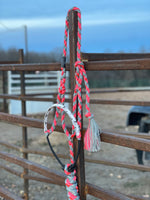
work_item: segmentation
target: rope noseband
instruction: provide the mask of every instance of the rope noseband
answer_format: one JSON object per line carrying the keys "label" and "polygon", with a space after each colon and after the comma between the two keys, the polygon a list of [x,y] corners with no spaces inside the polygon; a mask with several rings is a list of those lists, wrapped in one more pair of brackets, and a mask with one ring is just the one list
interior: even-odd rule
{"label": "rope noseband", "polygon": [[56,107],[67,113],[67,114],[71,120],[72,121],[73,129],[78,140],[78,152],[76,157],[74,160],[73,145],[73,138],[71,134],[67,135],[70,152],[70,159],[71,163],[64,165],[57,156],[52,147],[52,146],[48,137],[49,136],[47,133],[47,140],[51,150],[54,155],[64,171],[64,172],[67,176],[67,178],[65,181],[67,193],[68,195],[68,199],[73,200],[79,200],[80,198],[78,192],[78,188],[76,178],[76,171],[75,169],[77,160],[79,155],[80,149],[80,138],[81,140],[80,134],[80,130],[75,118],[68,108],[61,104],[53,104],[47,111],[45,114],[44,119],[44,132],[47,132],[48,128],[47,127],[48,116],[52,108]]}

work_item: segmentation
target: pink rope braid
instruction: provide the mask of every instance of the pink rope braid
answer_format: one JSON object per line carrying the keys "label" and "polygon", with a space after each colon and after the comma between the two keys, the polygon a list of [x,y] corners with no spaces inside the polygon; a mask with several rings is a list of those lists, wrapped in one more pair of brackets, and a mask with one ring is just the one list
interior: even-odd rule
{"label": "pink rope braid", "polygon": [[[84,80],[85,87],[86,91],[86,102],[85,106],[86,108],[86,112],[85,117],[89,118],[90,119],[92,115],[90,111],[90,105],[89,107],[90,101],[90,96],[89,98],[90,91],[88,83],[87,74],[86,76],[86,71],[85,71],[83,63],[80,61],[76,61],[75,65],[76,69],[75,80],[76,78],[76,83],[74,92],[73,101],[73,114],[76,119],[76,110],[78,110],[77,116],[78,114],[78,120],[77,122],[81,130],[81,125],[82,113],[81,115],[82,109],[82,98],[81,93],[82,81]],[[78,109],[77,106],[77,100],[78,102]]]}
{"label": "pink rope braid", "polygon": [[[66,164],[65,167],[64,171],[67,176],[67,177],[66,181],[65,181],[68,198],[68,199],[73,200],[80,200],[80,197],[78,191],[78,187],[76,179],[76,170],[72,171],[74,172],[70,172],[69,173],[68,168],[70,164]],[[77,45],[78,45],[77,49],[77,53],[79,48],[80,50],[81,44],[80,46],[81,36],[81,32],[80,34],[81,26],[81,14],[79,8],[75,7],[71,9],[68,12],[66,19],[66,23],[65,33],[64,44],[65,48],[64,49],[64,55],[66,55],[68,31],[69,29],[69,12],[73,10],[78,12],[78,41]],[[73,125],[72,128],[72,134],[69,141],[70,153],[70,158],[72,164],[74,161],[73,143],[73,138],[75,134]],[[65,134],[67,131],[65,124],[64,117],[63,114],[61,118],[62,126],[63,127]],[[81,138],[81,131],[78,137],[77,135],[78,139]],[[80,52],[76,54],[78,54],[78,57],[80,57]]]}
{"label": "pink rope braid", "polygon": [[[65,182],[66,183],[66,187],[68,198],[68,199],[73,200],[80,200],[80,196],[79,196],[77,183],[76,178],[76,170],[73,170],[73,172],[69,172],[67,168],[71,165],[69,164],[68,164],[66,165],[65,166],[64,172],[67,176],[67,178]],[[79,60],[80,58],[81,38],[81,13],[79,8],[75,7],[68,11],[65,23],[64,45],[63,52],[63,56],[66,60],[67,48],[67,43],[69,27],[69,14],[72,10],[78,12],[78,33],[77,52],[77,56]],[[64,111],[60,109],[61,113],[61,119],[62,127],[65,133],[68,138],[68,142],[70,151],[70,160],[72,165],[74,162],[73,142],[73,138],[75,135],[74,126],[72,126],[72,133],[74,134],[69,134],[69,132],[66,127],[65,120],[65,113]],[[66,91],[65,87],[66,77],[65,68],[63,65],[61,68],[61,77],[60,84],[57,97],[57,103],[62,103],[62,105],[65,101],[65,91]],[[57,120],[59,116],[59,110],[57,107],[56,110],[53,122],[51,128],[45,131],[45,133],[49,135],[50,134],[53,132],[57,124]],[[79,141],[81,138],[81,131],[80,134],[76,136]]]}
{"label": "pink rope braid", "polygon": [[[67,16],[65,22],[65,26],[64,41],[63,56],[66,60],[67,48],[67,43],[69,27],[69,12],[73,10],[78,12],[78,40],[77,47],[78,45],[77,53],[77,55],[80,59],[80,50],[78,50],[79,49],[81,48],[81,32],[80,34],[81,26],[81,16],[80,9],[76,7],[74,7],[68,11]],[[60,85],[58,91],[57,99],[57,103],[61,103],[64,104],[65,100],[65,94],[66,90],[65,86],[66,78],[66,71],[64,65],[61,68],[61,76]],[[57,124],[57,122],[59,115],[59,110],[57,107],[56,110],[54,118],[52,125],[52,127],[45,132],[45,133],[49,135],[50,134],[54,131]],[[61,114],[62,126],[66,135],[69,135],[69,133],[66,127],[64,119],[65,119],[65,114],[62,110]]]}

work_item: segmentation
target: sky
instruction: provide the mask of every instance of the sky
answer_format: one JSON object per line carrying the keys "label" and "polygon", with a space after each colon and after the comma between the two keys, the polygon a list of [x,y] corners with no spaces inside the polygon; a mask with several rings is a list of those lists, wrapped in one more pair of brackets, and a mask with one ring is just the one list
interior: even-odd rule
{"label": "sky", "polygon": [[24,26],[27,25],[28,41],[28,51],[45,52],[49,52],[54,50],[63,48],[63,43],[65,22],[65,18],[68,10],[73,7],[76,6],[80,8],[82,17],[82,33],[81,50],[84,52],[117,52],[121,51],[128,52],[138,52],[142,50],[150,51],[150,0],[92,0],[94,1],[88,0],[40,0],[0,0],[0,48],[6,49],[14,47],[17,48],[25,48],[24,30]]}

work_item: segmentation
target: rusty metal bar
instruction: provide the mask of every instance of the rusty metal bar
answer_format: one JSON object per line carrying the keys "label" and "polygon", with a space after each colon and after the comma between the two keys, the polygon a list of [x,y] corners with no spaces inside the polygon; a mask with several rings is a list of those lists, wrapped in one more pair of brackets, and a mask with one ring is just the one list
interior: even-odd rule
{"label": "rusty metal bar", "polygon": [[[75,11],[71,11],[69,14],[69,38],[70,56],[70,72],[71,90],[71,100],[72,104],[71,108],[73,105],[73,96],[75,85],[75,69],[74,64],[77,60],[77,35],[78,29],[77,31],[78,25],[78,21],[77,12]],[[77,162],[77,180],[79,189],[80,199],[85,200],[86,200],[85,185],[85,170],[84,161],[83,136],[83,112],[82,114],[82,118],[81,125],[82,123],[81,132],[82,135],[81,140],[81,144],[80,153]],[[78,142],[76,138],[75,138],[73,143],[74,145],[74,153],[75,157],[77,155],[78,147]]]}
{"label": "rusty metal bar", "polygon": [[[133,164],[125,163],[124,162],[112,161],[101,159],[97,160],[95,159],[91,159],[85,158],[85,162],[93,163],[97,164],[101,164],[110,166],[126,168],[136,170],[145,171],[149,171],[150,173],[150,168],[149,166],[145,166],[136,164],[137,165]],[[16,146],[16,148],[14,148],[14,145],[9,144],[5,142],[0,142],[1,145],[6,146],[9,148],[11,148],[20,152],[24,152],[32,154],[47,156],[49,156],[53,157],[53,154],[48,152],[49,151],[41,151],[33,149],[20,148]],[[61,158],[65,159],[69,159],[69,156],[67,156],[62,154],[58,154],[58,157]]]}
{"label": "rusty metal bar", "polygon": [[23,174],[17,171],[19,170],[15,170],[10,167],[7,166],[3,164],[0,164],[0,168],[5,170],[10,173],[15,175],[21,177],[21,174]]}
{"label": "rusty metal bar", "polygon": [[20,64],[20,62],[18,61],[0,61],[0,65],[6,64],[4,65],[13,64]]}
{"label": "rusty metal bar", "polygon": [[[150,172],[150,167],[148,166],[140,165],[138,164],[134,165],[136,164],[123,163],[125,162],[112,161],[101,159],[97,160],[95,159],[91,159],[85,158],[85,162],[98,164],[102,164],[104,165],[118,167],[130,169],[142,171],[145,171]],[[22,151],[27,152],[33,154],[48,156],[52,156],[53,158],[53,155],[52,154],[48,152],[40,151],[29,149],[22,149]],[[69,156],[68,156],[61,154],[57,154],[59,158],[68,159],[69,159]]]}
{"label": "rusty metal bar", "polygon": [[39,128],[43,129],[43,120],[35,119],[27,117],[20,116],[11,114],[7,114],[7,113],[0,112],[0,120],[7,122],[14,123],[14,124],[18,124],[20,126],[32,127]]}
{"label": "rusty metal bar", "polygon": [[[1,165],[0,163],[0,168],[2,168],[9,172],[18,176],[18,177],[27,179],[31,180],[38,181],[46,183],[56,184],[62,186],[64,186],[64,183],[58,183],[54,180],[49,178],[38,176],[24,175],[21,173],[17,172],[17,171],[10,168],[4,165]],[[136,200],[148,200],[147,198],[139,197],[131,195],[128,195],[126,196]],[[108,192],[109,191],[105,189],[105,192],[104,189],[100,188],[100,191],[97,191],[103,194],[101,195],[106,195],[106,197],[105,198],[110,195],[112,195]],[[118,196],[118,193],[113,191],[112,190],[113,196]],[[87,182],[87,187],[86,187],[87,189],[89,184]],[[122,194],[120,195],[124,197],[124,195]],[[92,186],[93,188],[93,185]]]}
{"label": "rusty metal bar", "polygon": [[21,151],[20,149],[22,149],[16,145],[8,143],[9,142],[0,141],[0,145],[4,146],[8,148],[10,148],[14,150],[22,152]]}
{"label": "rusty metal bar", "polygon": [[44,177],[35,176],[31,175],[23,175],[24,180],[25,179],[37,181],[47,183],[54,184],[62,186],[65,186],[65,183],[61,182],[57,182],[53,179],[48,178]]}
{"label": "rusty metal bar", "polygon": [[[113,132],[106,132],[102,130],[101,137],[101,141],[108,143],[120,145],[118,146],[125,146],[131,148],[137,149],[145,151],[150,151],[150,140],[143,139],[130,136],[121,135]],[[17,124],[20,126],[24,126],[29,127],[39,128],[43,129],[43,120],[35,119],[27,117],[25,117],[3,113],[0,112],[0,120]],[[61,132],[63,132],[63,130],[60,124],[59,123],[55,130]],[[86,129],[86,127],[83,127],[83,133],[85,133]],[[51,127],[51,123],[49,123],[48,125],[49,129]],[[69,126],[68,125],[68,130],[71,131],[71,127]]]}
{"label": "rusty metal bar", "polygon": [[59,63],[38,63],[34,64],[0,64],[0,70],[3,71],[60,71],[61,69],[61,64]]}
{"label": "rusty metal bar", "polygon": [[[7,92],[7,72],[6,71],[2,71],[2,86],[3,94],[6,94]],[[3,112],[7,112],[8,111],[7,107],[7,103],[6,99],[3,99]]]}
{"label": "rusty metal bar", "polygon": [[140,195],[140,197],[136,195],[126,195],[129,197],[135,200],[150,200],[150,198],[142,197]]}
{"label": "rusty metal bar", "polygon": [[60,182],[60,184],[66,184],[64,183],[65,179],[65,176],[63,172],[59,172],[55,170],[50,169],[34,162],[27,160],[26,159],[15,156],[15,155],[0,151],[0,159],[2,159],[15,164],[20,166],[24,168],[26,168],[30,170],[40,174],[41,175],[46,176],[44,177],[50,178],[54,180],[58,183]]}
{"label": "rusty metal bar", "polygon": [[141,165],[137,164],[136,165],[134,164],[130,164],[122,162],[115,161],[111,161],[102,159],[97,160],[93,159],[90,159],[86,158],[85,161],[91,163],[100,164],[104,165],[117,167],[131,169],[135,170],[144,171],[150,172],[150,167],[148,166]]}
{"label": "rusty metal bar", "polygon": [[143,139],[139,138],[137,138],[130,136],[121,135],[114,133],[106,132],[102,132],[101,135],[101,139],[103,142],[112,143],[110,144],[115,144],[130,148],[136,149],[140,148],[145,150],[143,151],[150,151],[150,140]]}
{"label": "rusty metal bar", "polygon": [[[101,104],[118,105],[123,105],[130,106],[128,105],[144,106],[150,106],[150,101],[143,101],[137,100],[139,101],[127,100],[118,100],[102,99],[92,99],[91,97],[90,102],[92,104]],[[22,96],[18,95],[0,95],[0,98],[9,99],[19,100],[26,101],[36,101],[51,102],[49,101],[54,102],[56,100],[56,96],[55,99],[53,96],[52,98],[48,97],[33,97],[25,95]],[[65,102],[67,102],[71,103],[72,101],[72,99],[71,98],[67,98],[66,97]],[[85,103],[85,99],[83,99],[83,103]]]}
{"label": "rusty metal bar", "polygon": [[[43,177],[41,176],[25,175],[9,167],[8,167],[5,165],[0,164],[0,168],[1,168],[21,178],[27,179],[31,180],[38,181],[46,183],[56,184],[62,186],[64,186],[64,183],[58,183],[54,180],[49,178]],[[140,197],[131,195],[126,195],[129,197],[136,200],[148,200],[149,198]],[[105,189],[106,194],[107,193],[106,195],[108,195],[108,191]],[[102,187],[101,190],[103,190]],[[104,194],[104,191],[103,192]]]}
{"label": "rusty metal bar", "polygon": [[[137,92],[146,91],[150,91],[150,87],[133,87],[131,88],[114,88],[110,89],[112,88],[107,89],[109,88],[104,89],[96,88],[98,89],[91,88],[90,91],[91,94],[108,93],[115,93],[119,92],[117,93],[124,92]],[[40,93],[26,94],[25,97],[28,96],[37,96],[52,95],[56,95],[59,93],[55,92],[46,92],[44,93]],[[66,94],[71,94],[71,92],[72,91],[68,90],[67,89]],[[83,88],[82,93],[83,94],[87,93],[86,92]],[[0,96],[0,98],[3,98],[3,96],[1,96],[2,95],[4,94],[0,94]],[[14,96],[18,96],[18,94],[14,94]]]}
{"label": "rusty metal bar", "polygon": [[[55,184],[62,186],[64,186],[64,184],[60,183],[56,183],[56,181],[52,179],[40,176],[26,175],[23,174],[9,167],[8,167],[5,165],[0,164],[0,168],[1,168],[21,178],[32,180],[46,183]],[[149,198],[140,197],[133,195],[135,196],[131,195],[128,195],[126,196],[136,200],[149,200]],[[107,192],[106,188],[105,191],[106,192]]]}
{"label": "rusty metal bar", "polygon": [[15,175],[23,179],[33,180],[42,182],[54,184],[60,185],[64,186],[63,185],[65,184],[60,183],[62,184],[57,183],[59,182],[56,183],[56,181],[52,179],[41,176],[37,176],[29,175],[29,174],[27,175],[23,173],[19,172],[18,171],[11,168],[5,165],[1,164],[0,163],[0,168],[5,170],[10,173]]}
{"label": "rusty metal bar", "polygon": [[86,186],[87,190],[87,194],[89,194],[93,196],[101,199],[102,200],[134,200],[130,198],[125,195],[123,195],[114,191],[110,190],[107,190],[102,188],[98,186],[92,185],[94,184],[87,183]]}
{"label": "rusty metal bar", "polygon": [[94,61],[86,62],[84,63],[86,71],[106,71],[123,70],[149,70],[150,68],[150,59],[148,58],[146,59],[142,59],[126,60],[117,60],[105,61]]}
{"label": "rusty metal bar", "polygon": [[[103,71],[122,70],[149,70],[150,68],[150,59],[148,58],[144,58],[146,59],[135,59],[127,60],[123,60],[99,61],[95,61],[85,62],[85,69],[88,71]],[[36,63],[38,64],[0,64],[0,70],[3,71],[44,71],[60,71],[61,69],[61,64],[59,63],[46,63],[40,64]],[[66,70],[69,71],[70,71],[70,66],[68,63],[66,66]]]}
{"label": "rusty metal bar", "polygon": [[[28,140],[27,131],[27,127],[24,127],[23,125],[22,130],[22,144],[23,148],[28,148]],[[20,76],[21,84],[21,96],[24,96],[25,94],[25,73],[26,72],[22,71],[20,73],[21,78]],[[26,200],[30,199],[29,198],[29,181],[26,179],[24,179],[24,196]],[[23,100],[21,100],[21,110],[22,116],[26,116],[26,102]],[[24,61],[24,59],[23,50],[19,50],[20,58],[20,63],[23,63]],[[28,153],[23,153],[23,157],[24,159],[28,159]],[[28,169],[24,168],[24,174],[27,175],[28,173]]]}
{"label": "rusty metal bar", "polygon": [[109,131],[111,130],[104,130],[105,134],[107,132],[111,133],[109,132],[113,132],[117,134],[122,135],[131,136],[139,138],[148,139],[150,140],[150,135],[142,132],[134,132],[124,131],[120,131],[116,130],[118,131],[114,130]]}
{"label": "rusty metal bar", "polygon": [[87,186],[87,193],[93,196],[101,199],[102,200],[150,200],[150,198],[139,197],[132,195],[125,195],[121,193],[113,191],[113,190],[104,189],[98,186],[92,185],[94,184],[87,183],[86,188]]}
{"label": "rusty metal bar", "polygon": [[0,187],[0,197],[2,197],[6,199],[7,200],[23,200],[23,199],[17,196],[16,195],[5,188],[1,186]]}
{"label": "rusty metal bar", "polygon": [[103,104],[118,105],[130,105],[145,106],[150,106],[150,102],[148,101],[139,101],[125,100],[116,100],[102,99],[92,99],[91,98],[90,103],[95,104]]}
{"label": "rusty metal bar", "polygon": [[[29,169],[42,175],[48,177],[45,179],[46,178],[32,176],[26,175],[24,175],[24,178],[35,180],[52,183],[60,185],[64,185],[64,178],[65,178],[63,174],[58,172],[54,170],[50,170],[47,168],[33,162],[29,161],[25,160],[27,159],[22,159],[15,156],[14,155],[3,152],[0,152],[0,158],[1,158],[8,161],[23,167],[25,165]],[[102,199],[109,200],[111,196],[111,200],[116,199],[116,200],[123,199],[121,200],[126,199],[126,200],[131,199],[126,196],[122,194],[120,194],[116,192],[100,188],[100,187],[87,183],[86,186],[86,193]],[[12,170],[6,167],[3,167],[7,170],[11,172],[13,172]],[[132,199],[137,199],[137,196],[136,198],[132,197]],[[17,174],[19,175],[18,173],[14,173],[17,175]],[[50,178],[50,180],[46,179],[48,178]]]}
{"label": "rusty metal bar", "polygon": [[[145,171],[149,171],[150,173],[150,167],[148,166],[141,165],[137,164],[136,165],[134,164],[125,163],[123,162],[113,161],[101,159],[98,160],[94,159],[85,158],[85,162],[93,163],[97,164],[101,164],[110,166],[126,168],[136,170]],[[12,149],[23,153],[24,152],[30,154],[28,153],[33,154],[47,156],[53,157],[53,154],[48,151],[41,151],[34,149],[21,148],[15,145],[0,141],[0,145],[2,145]],[[57,154],[58,157],[61,158],[65,159],[69,159],[69,156],[61,154]]]}
{"label": "rusty metal bar", "polygon": [[150,53],[83,53],[85,52],[81,53],[82,60],[94,61],[98,61],[113,60],[118,60],[133,59],[137,59],[150,58]]}
{"label": "rusty metal bar", "polygon": [[[27,159],[20,158],[11,154],[5,152],[1,152],[0,150],[0,158],[12,163],[16,164],[22,167],[25,167],[46,177],[46,178],[50,178],[50,180],[44,179],[44,178],[40,180],[40,177],[36,177],[36,178],[28,175],[24,175],[24,178],[28,179],[32,178],[30,179],[36,180],[36,179],[40,181],[50,181],[52,184],[51,180],[55,184],[62,185],[66,184],[64,182],[65,177],[63,173],[62,172],[58,172],[55,170],[50,170],[49,168],[45,167],[42,166],[31,161],[25,160]],[[96,197],[99,198],[107,200],[114,200],[112,199],[119,200],[131,200],[131,198],[113,191],[108,190],[100,188],[100,187],[87,183],[86,186],[86,193]],[[8,168],[8,170],[12,172],[12,170],[9,170]]]}

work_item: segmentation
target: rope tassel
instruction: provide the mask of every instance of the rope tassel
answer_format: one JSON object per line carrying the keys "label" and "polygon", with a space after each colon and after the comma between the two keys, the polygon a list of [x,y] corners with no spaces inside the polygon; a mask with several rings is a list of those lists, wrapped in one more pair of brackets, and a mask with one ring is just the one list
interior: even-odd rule
{"label": "rope tassel", "polygon": [[99,127],[95,120],[94,121],[94,117],[92,114],[91,117],[89,119],[89,124],[86,132],[84,138],[84,149],[85,149],[91,152],[96,152],[100,150],[100,132],[101,132]]}

